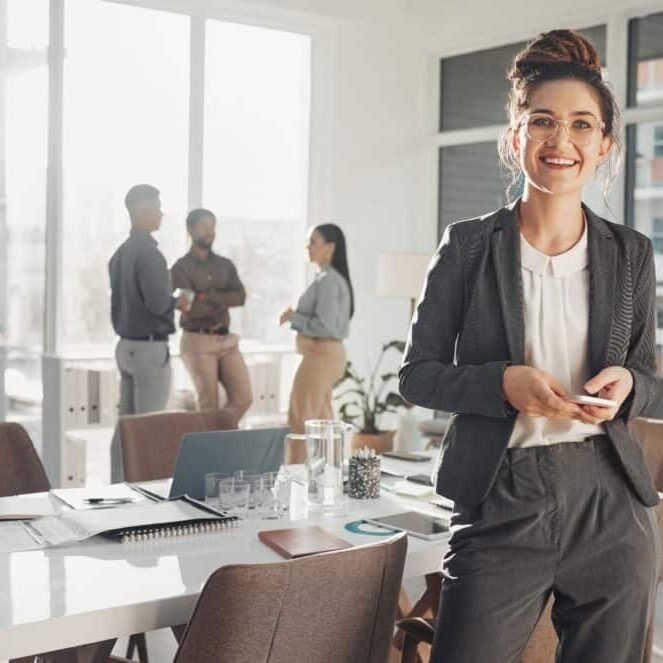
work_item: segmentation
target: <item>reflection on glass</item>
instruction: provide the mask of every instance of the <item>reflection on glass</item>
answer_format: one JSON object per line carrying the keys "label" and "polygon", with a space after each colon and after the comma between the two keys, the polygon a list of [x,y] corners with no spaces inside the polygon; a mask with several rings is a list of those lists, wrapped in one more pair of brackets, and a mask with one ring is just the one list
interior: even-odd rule
{"label": "reflection on glass", "polygon": [[663,103],[663,12],[630,21],[629,28],[629,106],[655,105]]}
{"label": "reflection on glass", "polygon": [[[457,220],[478,216],[503,206],[506,202],[506,191],[507,183],[501,173],[496,143],[488,142],[466,145],[440,148],[439,187],[439,232],[441,237],[447,225]],[[521,190],[519,186],[514,195],[520,195]]]}
{"label": "reflection on glass", "polygon": [[663,150],[660,146],[659,137],[663,135],[663,123],[642,123],[630,130],[635,132],[635,139],[629,140],[629,145],[635,144],[635,149],[626,154],[634,174],[634,185],[632,195],[632,216],[635,228],[652,238],[655,254],[657,281],[663,284]]}
{"label": "reflection on glass", "polygon": [[129,222],[123,202],[127,190],[134,184],[146,181],[160,189],[164,216],[161,229],[155,236],[169,263],[184,253],[186,245],[185,221],[187,190],[189,76],[189,17],[93,0],[69,0],[66,4],[66,34],[64,140],[64,261],[62,318],[65,344],[72,345],[85,343],[110,345],[114,337],[110,319],[108,260],[116,248],[128,236]]}
{"label": "reflection on glass", "polygon": [[234,260],[249,294],[245,307],[231,310],[233,330],[245,337],[268,341],[291,340],[287,329],[279,329],[275,321],[281,309],[292,302],[303,285],[306,237],[307,166],[310,71],[310,38],[302,35],[208,20],[206,37],[205,128],[203,204],[218,215],[216,251]]}

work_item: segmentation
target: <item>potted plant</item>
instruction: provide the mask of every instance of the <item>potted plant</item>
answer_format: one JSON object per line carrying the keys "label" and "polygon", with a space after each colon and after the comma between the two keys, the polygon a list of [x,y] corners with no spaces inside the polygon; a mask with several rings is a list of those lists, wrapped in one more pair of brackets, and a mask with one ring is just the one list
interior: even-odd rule
{"label": "potted plant", "polygon": [[342,402],[338,413],[342,420],[355,426],[358,430],[353,434],[352,448],[357,449],[367,446],[379,453],[393,449],[394,430],[384,431],[379,428],[378,421],[381,415],[387,413],[397,413],[400,408],[409,406],[393,388],[393,383],[397,376],[395,372],[379,373],[384,358],[391,350],[395,350],[402,356],[405,346],[403,341],[394,340],[383,345],[379,356],[369,377],[361,377],[351,362],[347,362],[345,373],[335,387],[342,389],[335,399]]}

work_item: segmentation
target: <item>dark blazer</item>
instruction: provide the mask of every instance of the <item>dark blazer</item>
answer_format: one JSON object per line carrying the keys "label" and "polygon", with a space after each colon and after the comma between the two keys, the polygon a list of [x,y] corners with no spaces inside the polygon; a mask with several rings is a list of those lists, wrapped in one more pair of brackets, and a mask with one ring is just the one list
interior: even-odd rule
{"label": "dark blazer", "polygon": [[[449,226],[429,267],[424,291],[414,316],[399,376],[401,395],[412,404],[453,413],[436,465],[436,492],[467,506],[477,506],[487,497],[508,446],[517,413],[504,399],[502,388],[503,372],[508,365],[524,365],[524,327],[519,228],[517,221],[517,202],[480,218],[457,222]],[[605,429],[636,495],[647,506],[655,505],[659,498],[644,462],[642,451],[626,425],[633,417],[663,415],[663,393],[661,381],[655,377],[655,275],[651,240],[633,229],[604,220],[583,205],[587,220],[590,280],[589,351],[591,377],[610,365],[626,366],[634,376],[634,388],[613,421],[605,422]]]}

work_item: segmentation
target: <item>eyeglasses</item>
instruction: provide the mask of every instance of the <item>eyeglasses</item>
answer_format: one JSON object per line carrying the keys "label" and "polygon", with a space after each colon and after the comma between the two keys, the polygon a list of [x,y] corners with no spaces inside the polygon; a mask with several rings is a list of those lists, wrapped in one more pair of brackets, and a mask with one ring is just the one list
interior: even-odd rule
{"label": "eyeglasses", "polygon": [[605,123],[592,117],[580,118],[569,120],[557,119],[545,114],[527,114],[521,118],[518,127],[525,125],[525,132],[527,137],[534,142],[547,142],[555,136],[560,126],[564,126],[570,141],[577,145],[587,145],[592,141],[597,131],[603,131]]}

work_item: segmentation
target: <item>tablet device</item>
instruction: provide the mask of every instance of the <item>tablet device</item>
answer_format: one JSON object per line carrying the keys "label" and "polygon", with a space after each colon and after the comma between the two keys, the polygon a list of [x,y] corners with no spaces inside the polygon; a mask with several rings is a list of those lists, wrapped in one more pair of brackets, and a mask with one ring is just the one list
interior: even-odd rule
{"label": "tablet device", "polygon": [[408,475],[405,477],[407,481],[420,484],[427,486],[433,486],[430,474],[414,474],[412,475]]}
{"label": "tablet device", "polygon": [[582,394],[577,394],[569,397],[567,400],[573,403],[584,405],[591,405],[601,407],[615,407],[619,404],[616,401]]}
{"label": "tablet device", "polygon": [[407,461],[418,462],[425,462],[431,460],[428,456],[421,454],[414,453],[402,451],[393,451],[389,452],[383,452],[382,456],[395,459]]}
{"label": "tablet device", "polygon": [[413,536],[429,540],[435,540],[444,536],[450,530],[448,525],[444,520],[423,513],[412,511],[408,511],[387,516],[371,518],[363,518],[364,522],[389,529],[400,531],[404,531]]}

